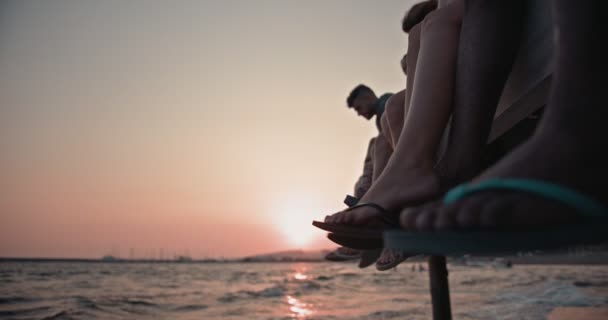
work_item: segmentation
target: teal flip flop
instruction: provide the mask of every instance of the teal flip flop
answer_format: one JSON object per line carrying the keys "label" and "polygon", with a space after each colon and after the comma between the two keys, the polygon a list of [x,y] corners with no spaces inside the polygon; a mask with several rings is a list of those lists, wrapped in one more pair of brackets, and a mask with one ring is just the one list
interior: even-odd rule
{"label": "teal flip flop", "polygon": [[391,230],[384,233],[384,245],[388,248],[401,249],[413,253],[442,255],[482,254],[550,249],[573,245],[595,244],[599,242],[608,241],[608,209],[594,199],[569,188],[551,183],[542,181],[523,179],[495,179],[481,182],[474,185],[460,185],[449,191],[443,199],[444,204],[453,203],[477,192],[500,190],[518,191],[533,194],[560,202],[572,208],[583,217],[583,222],[578,224],[558,226],[535,231],[478,231],[444,232],[410,232],[402,230],[395,231]]}
{"label": "teal flip flop", "polygon": [[494,179],[481,182],[474,185],[463,184],[452,189],[445,195],[443,200],[444,204],[450,204],[462,199],[474,193],[493,190],[511,190],[524,192],[536,195],[560,202],[575,209],[583,216],[592,218],[597,217],[608,217],[608,208],[603,207],[600,203],[588,196],[582,194],[572,189],[551,183],[542,181],[526,179]]}

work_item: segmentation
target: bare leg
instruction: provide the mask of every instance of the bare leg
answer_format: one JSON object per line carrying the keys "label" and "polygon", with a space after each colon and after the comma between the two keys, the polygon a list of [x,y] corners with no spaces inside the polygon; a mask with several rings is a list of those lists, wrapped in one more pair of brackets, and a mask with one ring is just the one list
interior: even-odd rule
{"label": "bare leg", "polygon": [[[374,163],[374,172],[373,181],[376,181],[388,162],[402,130],[404,122],[405,100],[405,90],[402,90],[391,97],[387,102],[386,108],[381,120],[382,129],[382,133],[376,140],[376,145]],[[381,271],[387,270],[404,261],[409,255],[397,250],[383,248],[381,255],[377,259],[376,264],[376,268]]]}
{"label": "bare leg", "polygon": [[412,94],[414,86],[414,81],[416,74],[417,68],[417,64],[420,48],[420,36],[422,27],[421,23],[412,28],[409,33],[408,40],[408,49],[407,53],[406,60],[407,69],[408,73],[406,81],[406,88],[404,104],[404,117],[403,121],[405,121],[405,116],[409,110]]}
{"label": "bare leg", "polygon": [[388,140],[393,150],[395,148],[397,141],[401,133],[404,123],[405,105],[406,91],[402,90],[395,94],[388,100],[386,105],[385,112],[383,116],[385,119],[385,127],[382,129],[384,133],[388,133],[389,138]]}
{"label": "bare leg", "polygon": [[392,149],[389,143],[382,133],[375,140],[375,145],[373,157],[373,168],[372,185],[376,181],[377,177],[381,174],[385,167],[388,161],[392,154]]}
{"label": "bare leg", "polygon": [[[608,53],[601,39],[607,39],[606,28],[599,27],[608,20],[606,3],[602,1],[575,2],[566,0],[554,1],[554,26],[556,30],[556,65],[549,104],[534,136],[480,176],[478,180],[497,178],[523,178],[540,180],[560,184],[587,194],[603,204],[608,206],[608,170],[605,165],[608,159],[604,151],[608,144],[605,138],[605,124],[608,114],[604,99],[606,66],[605,59]],[[433,230],[479,228],[537,228],[551,225],[568,223],[579,219],[575,210],[557,202],[520,192],[486,192],[474,194],[451,205],[430,207],[417,210],[407,210],[401,216],[401,225],[408,229]]]}
{"label": "bare leg", "polygon": [[466,0],[458,51],[457,67],[454,96],[454,109],[448,146],[444,156],[437,166],[437,172],[442,178],[442,183],[447,184],[444,189],[468,180],[478,174],[481,167],[481,155],[489,134],[492,122],[501,93],[516,56],[522,34],[525,0]]}
{"label": "bare leg", "polygon": [[[376,203],[390,210],[397,210],[405,206],[424,201],[436,196],[439,192],[439,181],[433,170],[438,145],[451,111],[453,87],[460,24],[463,12],[463,5],[461,1],[456,1],[451,4],[428,15],[421,25],[420,48],[416,64],[418,70],[414,70],[415,75],[409,110],[405,110],[404,126],[397,142],[395,150],[386,167],[361,201]],[[326,218],[326,222],[357,224],[364,224],[380,213],[375,208],[363,207],[353,210],[340,212]],[[408,73],[412,71],[408,64]]]}

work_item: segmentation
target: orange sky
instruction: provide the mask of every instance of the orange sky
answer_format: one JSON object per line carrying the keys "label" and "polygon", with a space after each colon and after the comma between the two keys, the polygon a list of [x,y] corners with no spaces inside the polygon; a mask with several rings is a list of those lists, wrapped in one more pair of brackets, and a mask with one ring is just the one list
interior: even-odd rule
{"label": "orange sky", "polygon": [[186,252],[194,257],[215,256],[231,257],[301,247],[309,249],[333,247],[309,223],[343,207],[341,201],[360,174],[367,142],[377,132],[372,121],[366,121],[345,107],[345,97],[353,86],[363,81],[379,92],[400,90],[405,83],[398,63],[408,44],[400,28],[401,17],[414,1],[130,1],[13,1],[0,3],[0,214],[0,257],[96,257],[110,253],[122,256],[146,257]]}

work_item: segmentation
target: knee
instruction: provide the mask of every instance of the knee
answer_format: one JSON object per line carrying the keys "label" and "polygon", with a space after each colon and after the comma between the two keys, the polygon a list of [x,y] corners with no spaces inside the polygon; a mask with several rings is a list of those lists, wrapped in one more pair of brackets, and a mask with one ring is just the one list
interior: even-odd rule
{"label": "knee", "polygon": [[394,95],[387,101],[385,109],[385,114],[389,123],[393,123],[397,120],[402,120],[404,111],[405,93],[404,89]]}
{"label": "knee", "polygon": [[381,132],[386,133],[390,128],[388,121],[386,109],[385,110],[380,119],[380,122]]}
{"label": "knee", "polygon": [[391,152],[392,148],[390,141],[388,139],[384,133],[378,136],[376,140],[374,149],[373,151],[374,157],[379,158],[377,157],[382,157],[387,154]]}
{"label": "knee", "polygon": [[459,32],[462,21],[464,9],[458,1],[456,1],[448,6],[429,13],[421,23],[421,37],[426,33],[443,32],[451,32],[455,31]]}
{"label": "knee", "polygon": [[392,137],[390,124],[388,118],[388,114],[385,108],[385,111],[381,117],[380,122],[381,132],[381,136],[384,136],[385,139],[391,143],[392,143]]}
{"label": "knee", "polygon": [[386,116],[386,121],[391,131],[391,134],[395,141],[399,137],[401,129],[403,126],[404,121],[405,105],[405,91],[400,91],[400,92],[392,96],[387,102],[385,110],[383,117]]}

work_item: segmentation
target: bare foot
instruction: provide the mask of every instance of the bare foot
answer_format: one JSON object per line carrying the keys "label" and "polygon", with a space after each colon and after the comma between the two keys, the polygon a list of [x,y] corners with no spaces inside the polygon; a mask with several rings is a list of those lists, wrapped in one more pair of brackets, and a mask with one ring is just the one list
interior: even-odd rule
{"label": "bare foot", "polygon": [[412,256],[411,254],[407,254],[399,250],[384,248],[380,256],[376,262],[376,266],[377,270],[382,271],[388,270],[394,268],[399,264],[405,261],[407,258]]}
{"label": "bare foot", "polygon": [[[358,203],[375,203],[381,206],[390,212],[395,212],[404,207],[421,203],[429,200],[437,196],[440,189],[439,181],[431,168],[419,169],[402,168],[403,174],[382,174],[379,178],[362,198]],[[334,223],[358,225],[367,224],[384,213],[373,207],[361,207],[351,210],[347,210],[339,212],[325,218],[325,222],[330,223]]]}
{"label": "bare foot", "polygon": [[326,260],[333,261],[342,261],[353,260],[361,258],[361,250],[358,250],[345,247],[340,247],[335,250],[328,253],[325,257]]}
{"label": "bare foot", "polygon": [[[575,209],[560,202],[523,192],[515,191],[486,191],[473,194],[452,204],[444,205],[440,202],[435,202],[416,208],[403,209],[400,218],[400,225],[408,230],[438,231],[460,229],[530,229],[579,221],[580,217]],[[587,152],[580,144],[565,136],[561,137],[555,134],[548,138],[533,138],[488,170],[476,180],[481,181],[496,178],[516,178],[533,179],[555,183],[572,189],[589,196],[606,205],[608,204],[608,172],[595,151]]]}

